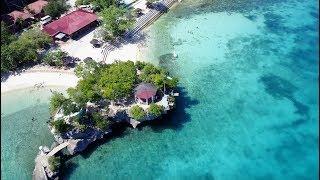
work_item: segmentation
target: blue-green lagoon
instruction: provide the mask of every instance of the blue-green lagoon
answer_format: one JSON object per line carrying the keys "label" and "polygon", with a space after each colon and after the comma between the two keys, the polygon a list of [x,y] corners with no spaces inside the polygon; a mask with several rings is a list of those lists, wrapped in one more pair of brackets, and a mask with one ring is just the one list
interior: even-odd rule
{"label": "blue-green lagoon", "polygon": [[[319,89],[318,78],[319,70],[318,1],[281,0],[263,1],[259,0],[239,1],[185,0],[160,19],[148,29],[148,51],[144,59],[168,68],[170,72],[180,78],[180,96],[177,101],[177,109],[166,119],[161,122],[138,129],[127,128],[122,134],[108,140],[101,145],[93,147],[86,152],[67,161],[64,178],[73,180],[98,179],[214,179],[218,180],[239,179],[296,179],[319,180],[318,151],[319,138],[318,95]],[[7,170],[8,179],[13,179],[14,172]],[[23,111],[18,111],[20,117],[24,116]],[[178,54],[177,58],[173,58],[173,53]],[[2,148],[9,146],[2,143]]]}
{"label": "blue-green lagoon", "polygon": [[1,179],[7,180],[26,179],[31,179],[32,172],[34,168],[34,160],[39,150],[38,147],[41,146],[46,145],[50,147],[54,139],[49,130],[46,122],[48,121],[50,116],[49,111],[49,99],[51,95],[50,89],[64,92],[66,88],[62,87],[51,87],[49,88],[38,89],[30,88],[7,92],[1,95]]}

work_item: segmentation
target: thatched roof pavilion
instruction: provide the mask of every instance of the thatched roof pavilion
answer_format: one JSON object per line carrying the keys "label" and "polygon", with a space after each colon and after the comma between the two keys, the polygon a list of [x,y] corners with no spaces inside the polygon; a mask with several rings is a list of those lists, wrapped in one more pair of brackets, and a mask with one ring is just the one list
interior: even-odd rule
{"label": "thatched roof pavilion", "polygon": [[149,104],[149,102],[153,102],[155,99],[156,94],[157,90],[157,88],[153,85],[149,83],[140,83],[135,89],[135,98],[137,102],[144,104]]}

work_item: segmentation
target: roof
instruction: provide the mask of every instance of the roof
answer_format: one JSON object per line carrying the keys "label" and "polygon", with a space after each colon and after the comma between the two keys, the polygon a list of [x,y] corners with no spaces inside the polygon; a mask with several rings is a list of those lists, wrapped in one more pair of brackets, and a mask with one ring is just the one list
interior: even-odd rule
{"label": "roof", "polygon": [[97,20],[98,18],[96,14],[80,9],[77,10],[72,12],[71,13],[64,16],[59,19],[48,24],[43,27],[43,31],[47,32],[50,36],[54,36],[60,32],[62,32],[68,35],[71,35],[89,24]]}
{"label": "roof", "polygon": [[29,13],[37,14],[41,13],[43,9],[48,3],[47,1],[43,0],[40,0],[36,1],[27,5],[24,9],[24,12],[28,12],[28,9],[32,11]]}
{"label": "roof", "polygon": [[135,89],[135,96],[141,99],[148,99],[155,96],[157,91],[156,87],[153,85],[149,83],[140,83]]}
{"label": "roof", "polygon": [[18,19],[25,20],[29,18],[32,18],[32,15],[31,14],[20,11],[14,10],[16,11],[13,11],[8,14],[7,15],[10,21],[13,21],[15,23]]}

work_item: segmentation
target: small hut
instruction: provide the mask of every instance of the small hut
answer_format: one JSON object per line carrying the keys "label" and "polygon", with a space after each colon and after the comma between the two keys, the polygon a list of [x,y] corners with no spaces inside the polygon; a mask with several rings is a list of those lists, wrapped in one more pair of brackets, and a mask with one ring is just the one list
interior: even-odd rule
{"label": "small hut", "polygon": [[135,89],[135,98],[136,102],[143,104],[148,104],[154,102],[154,101],[156,98],[157,88],[153,85],[149,83],[140,83]]}

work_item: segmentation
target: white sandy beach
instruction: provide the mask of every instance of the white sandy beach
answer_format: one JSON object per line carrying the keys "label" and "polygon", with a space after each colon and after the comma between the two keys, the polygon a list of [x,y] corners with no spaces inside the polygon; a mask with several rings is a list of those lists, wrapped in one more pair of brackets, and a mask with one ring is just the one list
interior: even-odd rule
{"label": "white sandy beach", "polygon": [[[77,40],[73,40],[71,39],[64,43],[60,43],[60,48],[71,56],[76,57],[82,60],[88,57],[90,57],[96,61],[100,63],[103,59],[103,57],[102,53],[103,47],[98,48],[94,48],[90,42],[93,38],[94,36],[95,30],[94,30],[89,33],[83,36],[81,39]],[[126,60],[136,61],[139,59],[140,51],[140,47],[142,47],[142,42],[137,42],[133,43],[121,44],[121,46],[109,52],[106,59],[106,63],[111,63],[115,61],[115,60],[128,61]]]}
{"label": "white sandy beach", "polygon": [[[69,87],[76,86],[78,79],[73,73],[73,70],[58,70],[53,68],[47,67],[36,66],[18,75],[11,75],[3,82],[1,82],[1,93],[3,93],[14,90],[32,87],[38,84],[41,84],[45,86],[56,86]],[[96,28],[79,39],[75,40],[70,39],[66,42],[60,42],[59,45],[60,49],[67,52],[71,56],[76,57],[82,60],[88,57],[90,57],[96,61],[99,62],[103,61],[103,56],[102,54],[103,46],[99,48],[94,48],[90,42],[94,38],[95,32],[99,29]],[[106,64],[112,63],[116,60],[125,61],[129,60],[134,61],[142,60],[143,53],[146,49],[144,40],[142,39],[135,42],[129,42],[121,44],[120,46],[108,52],[105,62]],[[148,10],[145,4],[147,0],[138,0],[131,6],[142,9],[145,14]],[[69,0],[68,3],[71,7],[75,7],[75,0]]]}
{"label": "white sandy beach", "polygon": [[44,86],[52,86],[69,87],[73,87],[77,85],[78,79],[73,73],[59,72],[50,72],[32,71],[28,71],[26,72],[22,72],[21,74],[17,75],[12,75],[7,78],[4,82],[1,82],[1,93],[3,93],[14,90],[27,88],[29,87],[33,87],[37,84],[41,84],[40,83]]}

